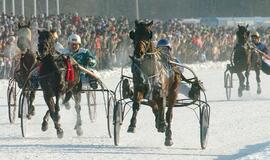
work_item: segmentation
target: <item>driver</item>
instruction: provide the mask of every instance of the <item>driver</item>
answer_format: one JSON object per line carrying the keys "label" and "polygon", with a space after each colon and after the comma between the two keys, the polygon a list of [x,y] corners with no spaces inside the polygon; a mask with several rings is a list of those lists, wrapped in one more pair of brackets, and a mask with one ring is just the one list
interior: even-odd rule
{"label": "driver", "polygon": [[[184,75],[183,76],[184,69],[183,67],[174,65],[170,63],[169,62],[171,68],[176,72],[174,73],[180,74],[180,76],[181,80],[186,82],[187,83],[183,83],[181,82],[179,89],[180,89],[180,93],[192,99],[196,99],[197,98],[194,91],[193,92],[194,88],[195,85],[191,85],[191,86],[189,85],[194,83],[187,79],[186,79]],[[160,39],[157,43],[157,48],[167,60],[175,62],[181,64],[180,60],[173,56],[171,52],[172,50],[172,48],[170,42],[166,39]]]}
{"label": "driver", "polygon": [[[89,50],[84,48],[81,48],[81,39],[79,35],[75,34],[71,34],[68,38],[68,48],[66,48],[63,50],[63,54],[64,54],[71,57],[75,60],[76,60],[78,64],[91,71],[95,72],[95,68],[96,64],[95,54]],[[95,78],[91,77],[83,72],[80,72],[80,80],[81,78],[80,85],[81,88],[82,84],[82,80],[87,80],[90,84],[90,85],[93,89],[97,89],[98,87],[97,81]],[[68,92],[63,102],[63,104],[67,103],[68,99],[72,96],[71,92]]]}

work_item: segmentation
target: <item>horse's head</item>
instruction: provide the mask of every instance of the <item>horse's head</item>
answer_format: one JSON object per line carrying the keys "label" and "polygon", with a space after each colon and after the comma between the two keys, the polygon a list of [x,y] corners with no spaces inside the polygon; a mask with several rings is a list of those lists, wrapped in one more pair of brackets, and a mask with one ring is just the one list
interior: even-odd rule
{"label": "horse's head", "polygon": [[151,28],[153,24],[153,21],[148,22],[150,23],[143,22],[145,21],[140,21],[136,20],[135,23],[135,31],[131,31],[129,36],[130,36],[131,39],[135,41],[144,40],[151,40],[152,38],[152,33]]}
{"label": "horse's head", "polygon": [[238,31],[236,33],[238,40],[238,42],[243,44],[246,43],[247,43],[248,39],[250,33],[247,28],[248,28],[248,25],[244,26],[238,25]]}
{"label": "horse's head", "polygon": [[153,21],[148,22],[140,21],[136,20],[135,23],[135,30],[131,31],[129,34],[129,36],[133,41],[135,49],[134,52],[134,56],[138,58],[142,57],[145,53],[150,52],[154,52],[154,47],[151,41],[152,37],[152,30]]}
{"label": "horse's head", "polygon": [[55,53],[55,49],[54,44],[55,46],[55,41],[53,37],[52,33],[46,30],[42,30],[44,31],[38,31],[39,36],[38,37],[38,50],[40,58],[44,58],[45,56],[54,54]]}
{"label": "horse's head", "polygon": [[29,23],[25,25],[21,25],[19,22],[18,27],[17,34],[18,38],[17,45],[20,49],[22,52],[26,52],[28,50],[32,50],[32,34],[30,25],[30,21]]}
{"label": "horse's head", "polygon": [[17,34],[19,38],[21,37],[25,37],[29,39],[31,42],[32,37],[31,26],[29,21],[28,24],[23,25],[20,23],[18,23],[18,29]]}
{"label": "horse's head", "polygon": [[134,57],[132,57],[133,62],[134,62],[144,75],[148,76],[152,76],[156,74],[160,69],[160,66],[158,62],[158,58],[159,58],[155,52],[156,50],[153,44],[152,39],[152,29],[153,21],[148,22],[135,20],[135,30],[131,31],[129,35],[132,40],[133,40],[134,48]]}

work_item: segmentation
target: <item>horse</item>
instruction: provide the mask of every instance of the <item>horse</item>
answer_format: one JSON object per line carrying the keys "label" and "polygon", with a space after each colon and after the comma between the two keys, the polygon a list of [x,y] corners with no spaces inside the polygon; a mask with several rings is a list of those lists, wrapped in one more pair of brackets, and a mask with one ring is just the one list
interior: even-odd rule
{"label": "horse", "polygon": [[[164,66],[170,65],[168,61],[161,60],[160,55],[156,48],[154,46],[152,40],[152,34],[151,27],[154,21],[148,22],[141,21],[135,20],[135,32],[134,30],[129,33],[129,37],[133,40],[134,49],[134,53],[131,57],[132,61],[132,69],[134,90],[133,93],[133,103],[132,108],[133,112],[127,132],[134,133],[136,126],[136,117],[139,110],[142,99],[147,99],[150,107],[151,107],[155,117],[155,126],[158,132],[165,133],[165,140],[164,144],[167,146],[173,145],[172,136],[171,124],[173,113],[173,108],[176,102],[177,95],[177,91],[179,86],[180,80],[180,75],[173,70],[167,71]],[[166,123],[165,120],[165,107],[168,107],[166,114]]]}
{"label": "horse", "polygon": [[25,25],[21,25],[19,22],[18,26],[19,30],[17,32],[18,38],[17,43],[18,49],[19,47],[22,52],[27,52],[25,51],[30,50],[32,51],[32,35],[30,21],[29,23]]}
{"label": "horse", "polygon": [[18,24],[18,29],[17,33],[18,37],[17,45],[20,50],[20,55],[21,55],[19,64],[16,67],[14,73],[14,77],[18,84],[19,88],[23,88],[24,86],[26,98],[29,100],[28,113],[27,117],[30,119],[35,113],[35,107],[33,103],[33,102],[35,98],[35,91],[36,87],[29,81],[27,81],[28,77],[28,76],[33,69],[37,66],[36,54],[32,51],[31,36],[32,36],[30,26],[30,22],[26,25],[21,26],[23,25]]}
{"label": "horse", "polygon": [[[241,97],[244,90],[250,90],[249,80],[249,76],[251,69],[255,69],[254,70],[256,74],[257,88],[257,94],[261,94],[261,90],[260,81],[261,83],[260,77],[260,73],[261,57],[257,54],[255,52],[254,47],[251,46],[248,42],[249,35],[250,33],[247,28],[248,28],[248,25],[244,26],[238,25],[238,31],[236,32],[237,38],[237,43],[234,48],[233,62],[235,71],[239,80],[238,96]],[[244,76],[242,72],[245,71],[245,76]],[[245,80],[246,76],[246,84],[244,84]]]}
{"label": "horse", "polygon": [[[43,118],[42,127],[42,131],[46,131],[48,128],[48,116],[49,114],[54,123],[58,138],[62,138],[64,133],[64,132],[60,125],[60,117],[59,110],[60,112],[59,100],[60,96],[68,92],[72,91],[75,101],[75,107],[77,114],[77,121],[75,127],[78,136],[82,135],[80,109],[81,111],[80,100],[81,102],[80,88],[80,79],[78,66],[76,64],[72,64],[70,58],[56,52],[54,47],[55,41],[52,35],[49,31],[44,30],[42,31],[38,31],[39,36],[38,37],[38,52],[41,63],[39,71],[39,80],[45,101],[48,107],[48,110]],[[72,70],[72,73],[68,72]],[[71,77],[73,78],[66,78]],[[55,102],[54,98],[55,96]]]}

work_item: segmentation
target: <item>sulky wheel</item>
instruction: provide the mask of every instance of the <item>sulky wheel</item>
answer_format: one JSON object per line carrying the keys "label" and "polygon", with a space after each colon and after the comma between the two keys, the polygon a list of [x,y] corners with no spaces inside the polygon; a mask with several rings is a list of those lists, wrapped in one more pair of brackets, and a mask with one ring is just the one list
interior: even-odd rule
{"label": "sulky wheel", "polygon": [[114,98],[115,97],[111,97],[108,99],[107,106],[108,106],[107,109],[107,114],[106,112],[107,120],[107,125],[109,137],[111,138],[113,137],[112,133],[113,135],[113,128],[114,130],[113,121],[113,114],[114,114],[113,112],[115,103]]}
{"label": "sulky wheel", "polygon": [[200,107],[200,136],[201,148],[204,149],[206,148],[208,136],[209,123],[210,117],[210,107],[206,104],[202,104],[202,107]]}
{"label": "sulky wheel", "polygon": [[113,114],[114,121],[114,143],[116,146],[119,145],[120,137],[120,131],[122,123],[123,118],[122,115],[122,106],[121,102],[117,102],[114,107],[114,116]]}
{"label": "sulky wheel", "polygon": [[87,102],[88,106],[89,117],[92,123],[93,122],[96,120],[96,113],[97,115],[96,110],[96,104],[97,106],[96,101],[96,91],[87,91],[86,94],[87,98]]}
{"label": "sulky wheel", "polygon": [[225,77],[225,84],[226,94],[227,100],[230,100],[231,96],[232,82],[232,74],[231,73],[227,73]]}
{"label": "sulky wheel", "polygon": [[16,96],[17,98],[16,92],[17,88],[16,83],[14,80],[10,79],[8,88],[7,92],[8,102],[8,109],[9,119],[10,123],[14,123],[15,122],[16,112],[17,107],[16,104]]}
{"label": "sulky wheel", "polygon": [[22,91],[20,95],[19,102],[19,116],[21,120],[21,126],[22,136],[25,137],[26,137],[27,124],[28,118],[28,108],[29,104],[27,96],[28,93],[23,91]]}

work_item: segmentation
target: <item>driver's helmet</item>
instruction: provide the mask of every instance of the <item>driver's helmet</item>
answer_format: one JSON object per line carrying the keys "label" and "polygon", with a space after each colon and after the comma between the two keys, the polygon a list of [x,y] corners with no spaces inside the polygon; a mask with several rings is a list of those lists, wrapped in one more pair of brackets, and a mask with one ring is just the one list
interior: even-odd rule
{"label": "driver's helmet", "polygon": [[9,42],[11,43],[15,41],[16,40],[15,36],[10,36],[8,39]]}
{"label": "driver's helmet", "polygon": [[251,35],[252,38],[254,36],[259,38],[260,36],[260,35],[257,31],[253,31]]}
{"label": "driver's helmet", "polygon": [[81,44],[81,39],[79,35],[75,34],[71,34],[68,38],[68,43],[73,44],[74,43]]}
{"label": "driver's helmet", "polygon": [[164,39],[160,39],[157,43],[157,47],[167,47],[171,49],[171,44],[168,40]]}

